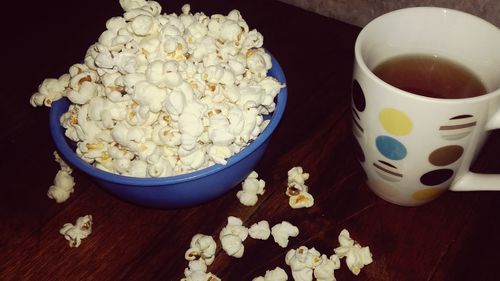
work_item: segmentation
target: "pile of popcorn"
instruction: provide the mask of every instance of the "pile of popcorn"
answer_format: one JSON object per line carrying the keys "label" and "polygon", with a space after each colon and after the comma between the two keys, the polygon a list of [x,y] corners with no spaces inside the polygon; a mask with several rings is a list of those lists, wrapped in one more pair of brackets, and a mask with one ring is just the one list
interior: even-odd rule
{"label": "pile of popcorn", "polygon": [[266,73],[272,67],[270,55],[262,48],[263,36],[254,29],[250,30],[238,10],[233,10],[226,16],[219,14],[208,16],[203,13],[191,13],[189,4],[183,5],[181,14],[162,14],[160,4],[154,1],[138,0],[119,0],[124,12],[123,16],[110,18],[106,23],[106,29],[94,44],[88,48],[83,62],[72,65],[67,73],[56,79],[45,79],[29,100],[33,106],[51,106],[52,102],[64,97],[68,98],[71,104],[60,120],[67,137],[76,143],[76,153],[85,161],[100,169],[116,174],[138,177],[159,177],[176,175],[195,171],[217,163],[225,164],[228,158],[241,150],[256,138],[270,122],[263,117],[275,111],[274,98],[284,86]]}
{"label": "pile of popcorn", "polygon": [[[285,263],[290,266],[294,281],[312,281],[313,279],[321,281],[336,281],[334,271],[340,268],[341,264],[340,259],[346,257],[346,264],[353,274],[358,275],[364,266],[372,263],[372,255],[368,247],[363,247],[351,238],[347,230],[343,229],[338,237],[339,245],[330,256],[322,254],[313,247],[300,246],[296,249],[290,249],[285,256]],[[297,227],[286,221],[277,224],[270,228],[268,221],[264,220],[257,222],[248,228],[244,226],[242,220],[231,215],[227,221],[227,225],[220,231],[219,238],[222,248],[227,255],[238,258],[242,257],[245,249],[243,243],[248,236],[254,239],[266,240],[272,235],[276,243],[284,249],[288,246],[289,238],[298,236],[299,231]],[[196,233],[191,240],[190,247],[185,254],[185,258],[188,262],[188,266],[184,271],[185,277],[180,281],[221,281],[219,277],[208,271],[208,267],[214,262],[218,243],[210,236]],[[255,277],[252,281],[283,281],[288,280],[288,274],[281,268],[277,266],[274,270],[267,270],[264,276]]]}

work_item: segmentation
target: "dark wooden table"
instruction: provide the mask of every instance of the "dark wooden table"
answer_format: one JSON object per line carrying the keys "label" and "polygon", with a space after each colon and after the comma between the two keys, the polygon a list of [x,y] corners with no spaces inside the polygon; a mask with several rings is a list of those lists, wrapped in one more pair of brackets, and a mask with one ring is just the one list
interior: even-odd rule
{"label": "dark wooden table", "polygon": [[[191,1],[192,11],[227,14],[233,8],[239,9],[251,27],[258,29],[265,36],[265,47],[273,53],[284,69],[288,82],[289,98],[285,115],[264,157],[256,169],[266,182],[266,191],[254,207],[242,206],[235,196],[239,186],[220,198],[196,207],[173,210],[148,209],[120,201],[97,186],[78,171],[74,172],[77,183],[73,194],[67,202],[59,204],[47,197],[46,193],[58,168],[52,157],[54,146],[48,133],[48,108],[31,108],[29,98],[43,79],[65,73],[71,64],[81,61],[87,47],[97,39],[107,19],[122,13],[117,1],[38,1],[9,4],[3,8],[2,33],[1,127],[0,136],[2,156],[1,169],[3,180],[0,189],[0,280],[180,280],[187,263],[184,256],[192,236],[197,233],[212,235],[218,243],[218,255],[208,270],[225,280],[250,280],[277,266],[284,268],[292,281],[290,269],[284,262],[287,250],[304,245],[329,255],[338,244],[337,235],[345,227],[361,245],[369,245],[375,260],[356,277],[347,268],[343,260],[341,269],[336,271],[337,280],[500,280],[500,222],[500,192],[447,193],[436,201],[420,207],[400,207],[379,199],[365,186],[361,171],[352,154],[353,144],[350,134],[350,89],[354,42],[359,28],[275,1]],[[288,220],[299,227],[300,233],[285,250],[272,241],[245,240],[245,255],[240,259],[229,257],[221,250],[218,234],[230,215],[240,217],[247,226],[264,219],[273,224]],[[294,210],[289,207],[285,191],[287,172],[292,166],[302,166],[311,176],[307,183],[316,201],[312,208]],[[58,231],[64,224],[86,214],[92,214],[94,221],[93,233],[77,248],[70,248]],[[473,167],[476,172],[500,172],[499,148],[500,135],[494,132]],[[161,1],[164,12],[179,14],[183,1]]]}

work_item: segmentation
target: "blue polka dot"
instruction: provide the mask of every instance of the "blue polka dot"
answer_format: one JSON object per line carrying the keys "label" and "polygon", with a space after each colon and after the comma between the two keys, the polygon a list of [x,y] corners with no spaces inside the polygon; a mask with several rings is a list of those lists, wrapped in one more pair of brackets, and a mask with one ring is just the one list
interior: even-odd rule
{"label": "blue polka dot", "polygon": [[400,160],[405,158],[407,154],[407,151],[404,145],[397,140],[391,137],[387,136],[378,136],[376,139],[376,144],[377,148],[381,154],[388,158],[392,160]]}

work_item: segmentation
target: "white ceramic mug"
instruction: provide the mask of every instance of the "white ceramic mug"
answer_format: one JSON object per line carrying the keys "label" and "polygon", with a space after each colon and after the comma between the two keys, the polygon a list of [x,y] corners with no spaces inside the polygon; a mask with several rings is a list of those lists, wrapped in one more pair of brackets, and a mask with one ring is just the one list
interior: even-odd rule
{"label": "white ceramic mug", "polygon": [[[378,196],[392,203],[408,206],[415,206],[431,201],[447,190],[459,191],[472,190],[500,190],[500,175],[475,174],[469,171],[470,166],[480,150],[490,130],[500,128],[500,29],[477,17],[455,10],[431,7],[419,7],[397,10],[378,17],[363,28],[356,41],[352,91],[353,131],[360,148],[359,160],[368,177],[367,184]],[[442,99],[420,96],[401,90],[386,83],[373,74],[372,70],[381,63],[392,57],[407,54],[427,54],[447,58],[465,66],[475,73],[487,89],[488,94],[470,98],[456,99]]]}

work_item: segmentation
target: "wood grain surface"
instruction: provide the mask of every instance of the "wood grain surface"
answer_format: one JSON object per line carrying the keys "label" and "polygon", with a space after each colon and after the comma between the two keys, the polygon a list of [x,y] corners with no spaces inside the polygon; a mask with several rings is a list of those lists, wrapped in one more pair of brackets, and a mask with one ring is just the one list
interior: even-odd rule
{"label": "wood grain surface", "polygon": [[[304,244],[330,256],[338,245],[337,236],[344,227],[362,245],[370,246],[375,261],[364,268],[359,276],[353,276],[342,259],[342,267],[336,271],[337,280],[428,280],[499,280],[500,238],[500,192],[447,193],[432,203],[418,207],[402,207],[388,203],[374,195],[365,185],[362,172],[353,155],[354,145],[351,135],[350,91],[354,41],[360,29],[277,1],[210,1],[190,0],[192,11],[227,14],[231,9],[239,9],[251,28],[256,28],[264,35],[266,48],[277,58],[285,72],[289,94],[285,115],[256,171],[266,182],[266,192],[253,207],[243,206],[236,197],[238,186],[220,198],[195,207],[171,210],[144,208],[124,202],[107,193],[78,171],[74,172],[76,182],[75,191],[67,202],[59,204],[47,197],[46,193],[58,168],[52,157],[54,146],[48,132],[48,108],[31,108],[29,98],[43,79],[65,73],[70,65],[82,60],[86,50],[104,30],[106,19],[122,14],[118,1],[89,0],[84,2],[62,1],[17,2],[5,5],[4,12],[15,16],[2,18],[2,72],[0,112],[2,125],[0,135],[2,183],[0,189],[0,280],[180,280],[187,265],[184,255],[192,236],[198,233],[212,235],[218,243],[217,257],[208,270],[225,280],[250,280],[280,265],[292,280],[290,268],[285,264],[285,253]],[[246,227],[265,218],[272,225],[287,220],[300,228],[300,235],[291,239],[287,248],[281,248],[271,239],[264,241],[249,238],[244,241],[245,253],[241,259],[228,256],[220,247],[219,232],[226,224],[228,215],[241,218]],[[316,205],[306,209],[291,209],[285,192],[288,169],[300,165],[311,175],[307,183]],[[94,219],[93,233],[77,248],[70,248],[59,231],[62,225],[90,213]],[[500,135],[494,131],[473,168],[477,172],[500,172]],[[183,1],[160,1],[164,12],[179,14]]]}

